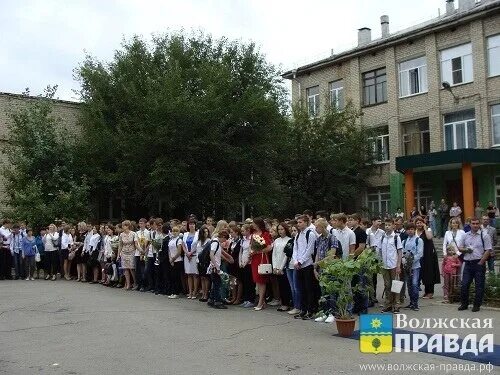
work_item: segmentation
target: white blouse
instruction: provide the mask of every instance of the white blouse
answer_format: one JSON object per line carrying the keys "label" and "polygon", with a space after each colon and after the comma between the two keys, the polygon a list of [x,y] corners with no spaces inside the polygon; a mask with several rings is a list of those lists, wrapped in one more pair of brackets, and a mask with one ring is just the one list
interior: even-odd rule
{"label": "white blouse", "polygon": [[285,237],[279,237],[275,240],[273,244],[272,255],[272,261],[273,269],[277,269],[281,270],[285,267],[286,259],[286,254],[284,253],[284,249],[286,245],[291,238],[287,236]]}
{"label": "white blouse", "polygon": [[[176,237],[171,239],[168,244],[169,256],[170,257],[172,257],[176,255],[178,251],[177,247],[181,242],[182,244],[182,238],[179,236]],[[180,256],[173,262],[178,262],[182,261],[182,257]]]}
{"label": "white blouse", "polygon": [[448,245],[450,245],[454,247],[456,252],[457,252],[457,256],[461,254],[458,248],[457,244],[461,242],[465,236],[465,232],[461,229],[457,229],[455,236],[451,230],[446,231],[443,241],[443,253],[445,257],[447,254],[447,250]]}
{"label": "white blouse", "polygon": [[49,232],[44,236],[43,241],[45,247],[45,251],[48,252],[56,251],[57,249],[56,245],[53,243],[59,239],[59,233],[57,232],[51,233]]}

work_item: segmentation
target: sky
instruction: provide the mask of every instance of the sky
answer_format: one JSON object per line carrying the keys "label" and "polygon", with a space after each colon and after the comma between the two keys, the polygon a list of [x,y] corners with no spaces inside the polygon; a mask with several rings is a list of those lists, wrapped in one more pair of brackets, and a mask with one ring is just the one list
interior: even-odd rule
{"label": "sky", "polygon": [[58,85],[57,97],[66,100],[78,100],[78,82],[73,79],[73,71],[83,60],[87,53],[104,62],[110,61],[124,38],[129,39],[134,35],[139,35],[147,39],[153,34],[183,29],[187,32],[201,30],[214,36],[255,43],[270,62],[287,70],[328,56],[332,50],[337,53],[357,45],[357,28],[370,27],[374,39],[380,36],[380,15],[389,15],[391,33],[438,16],[438,8],[444,14],[445,0],[423,0],[413,1],[389,0],[217,0],[0,0],[0,92],[21,93],[28,87],[32,95],[40,94],[47,85]]}

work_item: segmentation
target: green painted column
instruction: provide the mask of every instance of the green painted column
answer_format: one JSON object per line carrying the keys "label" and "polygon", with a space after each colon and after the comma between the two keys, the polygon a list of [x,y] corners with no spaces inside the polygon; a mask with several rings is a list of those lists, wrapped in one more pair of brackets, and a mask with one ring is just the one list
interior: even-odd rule
{"label": "green painted column", "polygon": [[399,206],[404,211],[404,195],[403,191],[404,175],[400,173],[390,173],[390,186],[391,208],[391,213],[397,212],[396,211]]}

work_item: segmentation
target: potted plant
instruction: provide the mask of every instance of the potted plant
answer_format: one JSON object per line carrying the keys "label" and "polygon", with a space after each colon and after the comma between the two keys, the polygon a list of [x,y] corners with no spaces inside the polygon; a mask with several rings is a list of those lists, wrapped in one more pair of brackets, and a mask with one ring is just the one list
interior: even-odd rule
{"label": "potted plant", "polygon": [[[323,299],[332,298],[335,302],[335,321],[339,335],[343,337],[348,337],[352,336],[355,326],[355,320],[352,314],[352,309],[354,301],[353,296],[355,292],[361,292],[366,293],[370,291],[371,286],[367,280],[371,279],[371,275],[378,272],[378,258],[375,252],[371,248],[367,248],[355,260],[352,256],[342,259],[327,257],[319,264],[321,269],[320,280],[320,284],[322,291]],[[356,285],[352,287],[352,280],[357,275],[363,275],[364,281],[356,283]]]}

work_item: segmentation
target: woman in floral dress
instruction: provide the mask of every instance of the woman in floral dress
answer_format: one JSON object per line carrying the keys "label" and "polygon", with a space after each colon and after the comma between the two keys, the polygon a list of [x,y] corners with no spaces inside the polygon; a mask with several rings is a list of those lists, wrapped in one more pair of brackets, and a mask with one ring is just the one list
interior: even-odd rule
{"label": "woman in floral dress", "polygon": [[122,223],[122,228],[123,230],[119,237],[119,246],[117,259],[118,257],[121,261],[121,266],[124,272],[125,278],[125,290],[131,290],[132,286],[130,282],[131,277],[135,285],[135,252],[139,247],[137,236],[135,232],[131,231],[131,222],[127,220]]}

